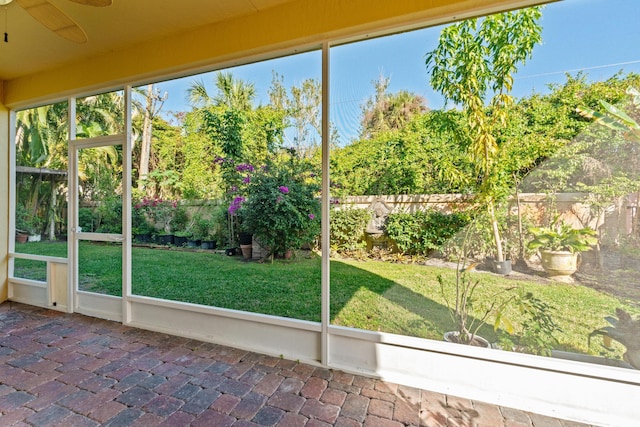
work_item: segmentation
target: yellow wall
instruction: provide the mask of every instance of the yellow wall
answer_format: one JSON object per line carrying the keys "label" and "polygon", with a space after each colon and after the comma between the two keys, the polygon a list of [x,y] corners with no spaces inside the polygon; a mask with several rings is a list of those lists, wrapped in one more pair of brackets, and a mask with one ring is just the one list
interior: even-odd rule
{"label": "yellow wall", "polygon": [[[7,284],[8,246],[8,233],[9,187],[9,147],[8,143],[9,139],[9,114],[7,108],[0,102],[0,302],[7,300],[8,282]],[[3,99],[2,95],[2,81],[0,81],[0,101]]]}
{"label": "yellow wall", "polygon": [[249,58],[258,59],[278,53],[292,53],[300,50],[319,47],[323,41],[338,41],[378,35],[391,30],[437,24],[480,14],[533,4],[535,0],[316,0],[295,0],[256,14],[196,29],[183,34],[128,47],[94,58],[80,60],[64,67],[17,79],[7,82],[5,105],[16,108],[100,89],[116,88],[126,83],[141,83],[163,76],[175,76],[204,68],[221,67],[245,61]]}

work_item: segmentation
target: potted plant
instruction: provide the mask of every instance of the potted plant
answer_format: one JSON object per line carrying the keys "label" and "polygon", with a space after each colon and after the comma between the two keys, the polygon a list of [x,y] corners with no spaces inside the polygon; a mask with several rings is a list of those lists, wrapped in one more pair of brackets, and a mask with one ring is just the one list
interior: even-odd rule
{"label": "potted plant", "polygon": [[251,233],[242,230],[239,234],[239,243],[242,254],[244,259],[252,259],[252,239],[253,237]]}
{"label": "potted plant", "polygon": [[539,250],[543,268],[551,278],[561,279],[567,278],[577,270],[577,260],[579,252],[590,250],[592,245],[597,243],[596,231],[588,227],[577,229],[556,218],[549,227],[532,227],[529,230],[534,237],[528,244],[529,249]]}
{"label": "potted plant", "polygon": [[505,294],[514,288],[503,289],[481,300],[476,298],[475,292],[481,287],[481,280],[471,278],[468,274],[469,268],[456,270],[455,284],[447,283],[441,275],[437,276],[443,297],[449,310],[450,316],[456,327],[454,331],[446,332],[444,336],[445,341],[482,347],[490,347],[489,341],[478,335],[478,331],[493,315],[494,319],[493,328],[497,329],[505,320],[502,315],[503,309],[513,299]]}
{"label": "potted plant", "polygon": [[315,179],[306,179],[314,171],[312,167],[295,156],[294,152],[286,151],[281,162],[267,161],[267,167],[255,172],[247,188],[248,196],[239,209],[242,230],[252,233],[254,238],[265,250],[264,258],[284,257],[286,253],[300,248],[305,244],[311,242],[320,234],[320,205],[317,195],[320,189]]}
{"label": "potted plant", "polygon": [[189,216],[186,209],[183,205],[177,204],[173,213],[172,227],[174,238],[173,245],[181,247],[186,246],[188,240],[192,235],[191,227],[193,223],[189,221]]}
{"label": "potted plant", "polygon": [[29,235],[29,231],[32,227],[30,215],[28,213],[26,209],[23,204],[17,203],[15,210],[15,220],[16,240],[20,243],[25,243]]}
{"label": "potted plant", "polygon": [[196,220],[194,224],[194,234],[192,238],[192,243],[196,247],[200,247],[203,249],[210,249],[209,237],[210,229],[210,221],[203,218],[199,216]]}
{"label": "potted plant", "polygon": [[610,347],[610,341],[614,340],[620,343],[626,347],[626,351],[624,354],[624,360],[636,369],[640,369],[640,318],[634,318],[627,312],[621,308],[616,308],[616,317],[610,316],[604,318],[609,322],[610,326],[603,327],[592,332],[589,336],[589,341],[594,336],[601,335],[605,338],[604,343],[606,347]]}

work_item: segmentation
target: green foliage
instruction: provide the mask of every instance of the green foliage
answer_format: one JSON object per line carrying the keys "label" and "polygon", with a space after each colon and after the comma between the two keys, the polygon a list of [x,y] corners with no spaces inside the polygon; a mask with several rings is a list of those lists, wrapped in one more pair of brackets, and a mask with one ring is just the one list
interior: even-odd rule
{"label": "green foliage", "polygon": [[164,233],[168,233],[172,231],[172,223],[176,210],[177,202],[169,200],[165,200],[157,198],[153,199],[147,198],[145,197],[134,205],[134,209],[138,209],[142,211],[153,224],[157,231]]}
{"label": "green foliage", "polygon": [[42,226],[42,222],[38,216],[30,213],[22,203],[17,203],[15,210],[15,227],[16,231],[22,232],[30,234],[38,234]]}
{"label": "green foliage", "polygon": [[266,166],[255,171],[251,176],[246,191],[248,196],[246,201],[239,201],[238,204],[242,203],[238,213],[242,229],[252,234],[273,255],[284,255],[288,250],[300,248],[303,244],[313,242],[320,233],[320,205],[317,195],[319,188],[314,179],[315,174],[309,170],[309,164],[296,158],[294,153],[289,152],[280,159],[268,162]]}
{"label": "green foliage", "polygon": [[93,232],[96,231],[98,220],[94,217],[94,213],[92,208],[82,207],[78,209],[78,223],[82,230],[89,232]]}
{"label": "green foliage", "polygon": [[590,250],[593,245],[597,244],[597,235],[596,231],[588,227],[577,229],[561,221],[557,219],[548,227],[532,227],[529,231],[535,238],[528,243],[529,249],[536,249],[556,251],[568,251],[573,253]]}
{"label": "green foliage", "polygon": [[330,239],[331,249],[338,252],[349,252],[365,248],[366,244],[365,239],[365,230],[368,223],[371,219],[371,213],[368,209],[348,208],[334,209],[330,212]]}
{"label": "green foliage", "polygon": [[193,240],[206,240],[211,237],[212,233],[213,221],[206,219],[199,215],[197,215],[193,218],[192,235]]}
{"label": "green foliage", "polygon": [[[588,112],[594,112],[601,107],[602,102],[623,107],[628,100],[624,90],[631,86],[640,84],[640,75],[631,73],[624,76],[618,74],[603,82],[588,83],[585,76],[581,74],[575,77],[567,76],[567,81],[562,86],[556,85],[552,93],[545,96],[536,95],[522,100],[518,106],[526,120],[525,124],[531,134],[549,142],[544,143],[548,148],[541,158],[545,163],[538,161],[539,166],[523,181],[522,191],[551,193],[563,191],[583,191],[578,187],[598,185],[601,180],[614,176],[625,176],[635,180],[638,175],[638,169],[628,165],[637,165],[639,160],[635,142],[629,139],[626,130],[619,131],[603,126],[590,126]],[[637,114],[637,110],[632,104],[626,107],[630,115]]]}
{"label": "green foliage", "polygon": [[[534,46],[541,42],[541,27],[537,22],[541,16],[541,9],[537,7],[488,16],[481,19],[469,19],[447,27],[442,30],[437,48],[426,54],[426,62],[432,86],[449,100],[463,107],[468,116],[472,144],[469,148],[470,155],[480,171],[487,175],[493,167],[498,151],[494,130],[499,125],[503,124],[506,116],[503,108],[511,105],[513,99],[507,94],[511,91],[514,74],[519,64],[523,64],[531,57]],[[490,101],[491,115],[487,114],[485,103],[487,94],[493,94]]]}
{"label": "green foliage", "polygon": [[[541,27],[537,22],[542,15],[539,6],[490,16],[481,19],[469,19],[444,28],[441,33],[438,46],[425,56],[432,86],[449,100],[462,106],[467,118],[470,140],[467,150],[475,168],[479,182],[479,195],[489,214],[496,248],[496,259],[503,262],[504,256],[495,209],[496,202],[507,193],[504,183],[507,176],[499,159],[500,153],[496,132],[505,127],[508,109],[513,103],[513,99],[509,94],[512,88],[514,74],[520,64],[524,64],[531,56],[533,47],[541,41]],[[488,94],[492,95],[488,109],[485,104]]]}
{"label": "green foliage", "polygon": [[370,139],[374,136],[382,132],[402,129],[410,120],[412,116],[422,113],[427,110],[425,100],[422,96],[402,90],[396,93],[388,93],[388,88],[391,78],[381,75],[378,80],[373,82],[375,90],[375,96],[368,99],[366,103],[362,108],[362,113],[360,139]]}
{"label": "green foliage", "polygon": [[[627,350],[625,354],[625,360],[635,368],[640,370],[640,346],[638,343],[638,337],[640,333],[640,318],[633,318],[630,313],[619,307],[616,310],[616,316],[609,316],[605,317],[609,325],[593,331],[589,336],[589,342],[595,335],[602,335],[609,341],[613,339],[624,345]],[[605,341],[605,346],[610,348],[610,343]]]}
{"label": "green foliage", "polygon": [[453,111],[449,112],[431,111],[421,115],[417,115],[402,129],[378,133],[373,139],[357,141],[345,147],[333,150],[331,160],[332,193],[338,195],[418,194],[431,194],[455,192],[470,192],[471,165],[458,142],[466,131],[460,113]]}
{"label": "green foliage", "polygon": [[[600,103],[605,112],[603,113],[590,109],[577,109],[578,113],[596,122],[616,131],[624,132],[625,139],[636,142],[640,142],[640,125],[636,120],[621,109],[609,103],[604,100],[600,100]],[[633,107],[636,111],[640,109],[640,92],[633,87],[628,87],[626,92],[631,98]]]}
{"label": "green foliage", "polygon": [[533,292],[527,291],[522,287],[517,287],[517,293],[508,304],[516,308],[519,315],[519,325],[515,325],[509,320],[503,317],[504,313],[500,313],[500,318],[496,318],[495,330],[500,326],[499,322],[504,325],[506,334],[501,334],[499,338],[500,347],[538,355],[549,356],[554,346],[558,344],[558,340],[555,335],[563,331],[555,320],[557,309],[542,299],[534,295]]}
{"label": "green foliage", "polygon": [[187,210],[182,204],[177,204],[174,210],[173,214],[172,227],[172,231],[183,232],[187,230],[190,220]]}
{"label": "green foliage", "polygon": [[[153,226],[149,222],[146,215],[145,210],[138,207],[135,202],[132,207],[131,213],[132,223],[132,235],[141,234],[151,234],[153,231]],[[80,224],[82,225],[82,221]]]}
{"label": "green foliage", "polygon": [[122,233],[122,199],[119,197],[111,197],[101,201],[96,210],[96,214],[98,219],[96,231],[102,233]]}
{"label": "green foliage", "polygon": [[464,271],[457,271],[454,283],[450,283],[441,275],[436,276],[440,287],[440,291],[449,311],[452,320],[456,326],[457,338],[461,344],[471,344],[478,332],[492,316],[496,319],[493,325],[499,325],[502,318],[502,312],[511,300],[509,293],[513,287],[497,287],[492,289],[492,294],[487,298],[479,298],[477,294],[483,286],[481,279],[473,278]]}
{"label": "green foliage", "polygon": [[470,219],[469,214],[463,212],[447,214],[436,211],[427,211],[411,213],[393,213],[388,215],[385,224],[386,233],[404,254],[419,254],[426,255],[433,250],[441,250],[446,242],[468,224]]}

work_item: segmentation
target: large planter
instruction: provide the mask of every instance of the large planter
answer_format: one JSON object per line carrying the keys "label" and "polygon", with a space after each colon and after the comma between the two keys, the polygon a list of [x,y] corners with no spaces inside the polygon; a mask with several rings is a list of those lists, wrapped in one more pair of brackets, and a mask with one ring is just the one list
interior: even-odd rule
{"label": "large planter", "polygon": [[174,243],[174,235],[170,234],[160,234],[155,236],[156,243],[162,245],[170,245]]}
{"label": "large planter", "polygon": [[242,252],[243,258],[246,260],[250,260],[252,257],[252,245],[250,244],[240,244],[240,248]]}
{"label": "large planter", "polygon": [[201,240],[195,239],[189,239],[187,242],[187,247],[192,248],[197,248],[201,246]]}
{"label": "large planter", "polygon": [[34,235],[29,235],[27,239],[28,242],[40,242],[41,240],[41,234],[32,234]]}
{"label": "large planter", "polygon": [[151,242],[151,234],[149,233],[138,233],[140,234],[135,234],[134,237],[135,241],[139,243],[147,243]]}
{"label": "large planter", "polygon": [[201,243],[201,248],[203,249],[207,249],[211,250],[212,249],[216,249],[217,245],[217,242],[214,240],[202,240]]}
{"label": "large planter", "polygon": [[543,268],[548,275],[554,278],[558,278],[567,277],[573,274],[577,269],[577,258],[578,254],[567,251],[555,251],[544,250],[540,251]]}
{"label": "large planter", "polygon": [[17,233],[16,236],[16,241],[19,243],[26,243],[28,238],[28,234],[22,233]]}
{"label": "large planter", "polygon": [[185,236],[182,236],[174,235],[173,242],[174,245],[180,247],[186,246],[189,239]]}

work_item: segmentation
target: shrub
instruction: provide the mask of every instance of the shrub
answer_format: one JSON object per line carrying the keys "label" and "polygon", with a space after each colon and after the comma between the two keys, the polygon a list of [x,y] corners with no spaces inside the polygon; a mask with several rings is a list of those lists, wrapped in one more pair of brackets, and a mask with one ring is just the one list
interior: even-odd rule
{"label": "shrub", "polygon": [[189,220],[189,216],[187,211],[185,207],[181,204],[177,204],[174,211],[173,215],[173,219],[171,225],[171,230],[175,232],[184,232],[188,228]]}
{"label": "shrub", "polygon": [[78,223],[82,230],[86,231],[91,232],[95,231],[96,222],[94,218],[93,209],[85,207],[81,207],[78,211]]}
{"label": "shrub", "polygon": [[238,203],[239,207],[232,212],[237,212],[240,219],[241,231],[252,233],[262,246],[267,248],[271,255],[284,255],[288,250],[300,248],[303,244],[315,241],[320,231],[320,204],[316,196],[319,188],[308,171],[309,165],[289,154],[288,159],[278,164],[270,162],[263,168],[255,172],[247,182],[247,199]]}
{"label": "shrub", "polygon": [[330,221],[330,241],[331,249],[335,251],[342,252],[354,251],[359,249],[363,249],[366,245],[365,239],[365,230],[367,225],[371,218],[371,212],[367,209],[347,208],[345,209],[332,209]]}
{"label": "shrub", "polygon": [[102,233],[122,233],[122,201],[120,197],[114,197],[112,198],[106,199],[100,202],[96,212],[98,217],[98,223],[96,231]]}
{"label": "shrub", "polygon": [[391,214],[386,218],[385,229],[388,237],[394,241],[401,252],[408,254],[427,254],[433,250],[442,250],[446,242],[459,231],[468,224],[470,219],[469,214],[463,212],[447,214],[436,211],[426,211],[424,212]]}
{"label": "shrub", "polygon": [[141,234],[151,234],[153,231],[153,226],[149,222],[146,215],[144,209],[136,208],[137,204],[132,205],[132,235]]}

